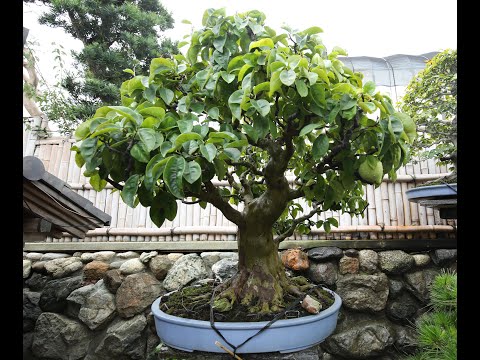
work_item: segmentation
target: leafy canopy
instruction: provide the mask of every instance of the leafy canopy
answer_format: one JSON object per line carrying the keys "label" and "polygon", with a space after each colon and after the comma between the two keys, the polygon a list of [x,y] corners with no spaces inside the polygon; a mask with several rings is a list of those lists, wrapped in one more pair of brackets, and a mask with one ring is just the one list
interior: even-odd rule
{"label": "leafy canopy", "polygon": [[[296,178],[290,187],[285,209],[274,227],[279,234],[292,225],[304,232],[313,224],[308,220],[313,214],[328,210],[341,210],[361,214],[366,206],[362,186],[365,182],[357,171],[365,161],[372,170],[381,168],[381,178],[385,173],[395,178],[395,170],[408,161],[410,140],[403,128],[404,116],[396,113],[389,98],[379,93],[372,82],[362,82],[363,76],[346,67],[336,56],[347,54],[338,46],[328,53],[318,35],[323,29],[312,27],[301,31],[285,28],[280,34],[264,24],[265,15],[256,10],[230,16],[222,9],[207,9],[203,15],[202,28],[192,33],[188,41],[178,45],[189,47],[185,54],[176,54],[173,59],[153,58],[147,75],[135,75],[121,85],[121,105],[100,107],[93,117],[78,127],[75,134],[80,143],[75,147],[77,164],[86,166],[85,174],[94,188],[99,191],[109,182],[122,190],[121,197],[130,206],[151,206],[150,215],[157,227],[176,216],[177,200],[198,199],[203,207],[208,201],[218,208],[233,222],[239,221],[231,212],[231,205],[243,202],[247,205],[279,187],[284,174]],[[296,218],[303,208],[296,202],[300,198],[305,198],[314,211],[308,216]],[[316,223],[329,231],[331,225],[338,226],[334,218]],[[229,186],[216,188],[212,183],[215,179],[228,181]]]}
{"label": "leafy canopy", "polygon": [[457,54],[456,50],[447,49],[434,57],[428,62],[426,67],[413,78],[406,89],[406,93],[402,100],[401,110],[406,113],[415,121],[419,135],[412,147],[413,154],[428,158],[434,158],[443,163],[456,164],[456,149],[457,133],[456,126],[457,104]]}

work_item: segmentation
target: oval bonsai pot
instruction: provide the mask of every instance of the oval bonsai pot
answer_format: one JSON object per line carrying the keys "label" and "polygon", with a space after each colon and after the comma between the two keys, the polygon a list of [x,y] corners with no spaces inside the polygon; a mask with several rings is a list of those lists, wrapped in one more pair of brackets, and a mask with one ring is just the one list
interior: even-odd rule
{"label": "oval bonsai pot", "polygon": [[[319,344],[335,331],[339,312],[342,302],[340,297],[334,292],[328,289],[323,288],[335,296],[334,302],[330,307],[316,315],[310,315],[293,319],[278,320],[267,329],[263,331],[238,349],[236,353],[255,353],[274,352],[287,353],[299,351]],[[160,310],[161,297],[154,301],[151,307],[154,317],[157,334],[165,345],[188,352],[197,351],[223,353],[224,351],[215,345],[216,340],[233,351],[217,333],[212,329],[209,321],[205,321],[190,319],[169,315]],[[239,345],[266,325],[269,321],[259,322],[215,322],[215,326],[228,341],[235,346]]]}
{"label": "oval bonsai pot", "polygon": [[406,191],[406,195],[409,201],[416,202],[430,200],[434,200],[451,199],[457,197],[457,183],[448,184],[425,186],[421,186],[410,189]]}
{"label": "oval bonsai pot", "polygon": [[451,184],[434,185],[426,186],[421,186],[410,189],[405,192],[407,199],[411,202],[417,203],[420,205],[438,209],[440,213],[440,218],[445,219],[457,219],[457,186],[456,182]]}

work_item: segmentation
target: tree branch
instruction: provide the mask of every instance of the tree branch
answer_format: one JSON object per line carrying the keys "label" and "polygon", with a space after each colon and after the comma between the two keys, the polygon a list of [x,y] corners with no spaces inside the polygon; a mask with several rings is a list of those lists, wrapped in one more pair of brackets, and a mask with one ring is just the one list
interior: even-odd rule
{"label": "tree branch", "polygon": [[298,188],[300,189],[291,190],[289,191],[289,195],[288,197],[289,201],[292,200],[303,197],[305,194],[302,188]]}
{"label": "tree branch", "polygon": [[123,191],[123,186],[120,184],[114,181],[107,177],[106,181],[117,189],[121,191],[122,189]]}
{"label": "tree branch", "polygon": [[318,206],[321,204],[316,204],[312,210],[307,214],[299,218],[293,220],[293,224],[292,225],[287,231],[280,235],[275,238],[274,241],[277,245],[288,237],[292,235],[293,235],[294,231],[299,224],[306,220],[311,218],[312,217],[316,214],[320,212]]}
{"label": "tree branch", "polygon": [[213,185],[211,181],[204,182],[205,190],[202,190],[197,196],[200,200],[208,202],[214,206],[221,211],[226,218],[234,223],[239,226],[244,226],[244,218],[241,212],[235,209],[227,202],[223,199],[217,188]]}
{"label": "tree branch", "polygon": [[227,161],[227,164],[234,166],[242,166],[247,167],[252,174],[260,176],[264,176],[264,175],[263,171],[258,170],[253,163],[243,162],[233,162]]}
{"label": "tree branch", "polygon": [[226,174],[227,180],[231,187],[235,189],[239,192],[241,191],[241,187],[240,186],[235,180],[233,177],[232,173],[228,172],[226,172]]}
{"label": "tree branch", "polygon": [[333,158],[350,145],[350,141],[354,130],[359,127],[360,111],[357,111],[354,120],[352,127],[348,129],[344,136],[343,141],[332,149],[330,153],[322,159],[322,160],[316,167],[316,171],[319,173],[324,173],[326,169],[325,170],[325,166],[330,165],[339,165],[333,162]]}
{"label": "tree branch", "polygon": [[185,204],[190,205],[197,204],[201,202],[201,200],[192,201],[188,201],[182,200],[182,203]]}

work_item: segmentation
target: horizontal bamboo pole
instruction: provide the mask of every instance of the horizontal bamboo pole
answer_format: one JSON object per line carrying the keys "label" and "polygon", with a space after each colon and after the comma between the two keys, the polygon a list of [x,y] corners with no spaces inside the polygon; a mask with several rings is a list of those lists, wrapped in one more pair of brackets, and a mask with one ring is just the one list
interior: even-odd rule
{"label": "horizontal bamboo pole", "polygon": [[[205,234],[234,235],[237,233],[237,228],[233,226],[217,226],[213,227],[207,226],[181,226],[183,227],[161,228],[99,228],[87,231],[87,236],[158,236],[196,234]],[[422,232],[426,231],[447,232],[452,232],[456,231],[455,227],[450,225],[432,225],[410,226],[389,226],[367,225],[341,226],[332,228],[330,233],[377,232],[398,233],[407,232]],[[326,230],[322,229],[312,229],[311,234],[324,234]]]}
{"label": "horizontal bamboo pole", "polygon": [[115,235],[144,236],[160,236],[175,235],[198,234],[200,233],[205,234],[237,234],[237,228],[233,226],[216,227],[202,226],[184,226],[182,227],[160,228],[98,228],[88,232],[87,236],[109,235],[111,236]]}
{"label": "horizontal bamboo pole", "polygon": [[[237,241],[183,241],[181,242],[75,242],[25,243],[23,251],[54,252],[96,251],[102,251],[106,250],[117,251],[145,251],[172,252],[191,252],[214,251],[237,251]],[[292,248],[302,248],[306,249],[323,246],[331,246],[346,249],[354,248],[359,249],[399,249],[408,250],[412,249],[419,250],[425,249],[452,248],[457,248],[457,239],[411,239],[407,240],[403,239],[398,240],[392,239],[390,240],[304,240],[300,241],[290,240],[285,241],[280,244],[280,250]]]}
{"label": "horizontal bamboo pole", "polygon": [[65,142],[75,143],[78,142],[74,139],[67,138],[63,137],[50,137],[52,138],[44,139],[39,139],[35,141],[35,145],[50,145],[61,144]]}

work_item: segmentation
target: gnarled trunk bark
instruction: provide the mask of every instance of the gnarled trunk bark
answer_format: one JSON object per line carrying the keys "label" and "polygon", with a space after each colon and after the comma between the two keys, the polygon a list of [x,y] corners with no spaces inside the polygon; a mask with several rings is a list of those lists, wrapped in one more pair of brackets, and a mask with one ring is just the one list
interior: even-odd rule
{"label": "gnarled trunk bark", "polygon": [[291,287],[286,275],[284,267],[278,254],[278,245],[273,238],[272,226],[284,210],[287,203],[288,191],[282,188],[277,191],[267,190],[262,196],[254,200],[247,205],[243,213],[244,221],[239,227],[237,238],[239,258],[237,275],[228,283],[228,287],[219,296],[215,304],[218,309],[228,310],[236,302],[248,307],[250,312],[259,313],[266,313],[278,311],[285,306],[284,301],[284,295]]}

